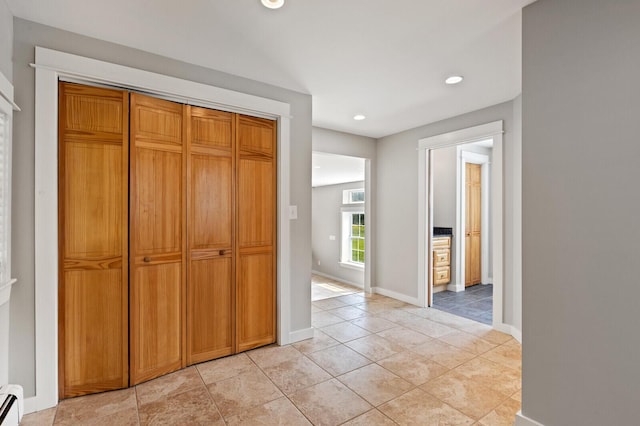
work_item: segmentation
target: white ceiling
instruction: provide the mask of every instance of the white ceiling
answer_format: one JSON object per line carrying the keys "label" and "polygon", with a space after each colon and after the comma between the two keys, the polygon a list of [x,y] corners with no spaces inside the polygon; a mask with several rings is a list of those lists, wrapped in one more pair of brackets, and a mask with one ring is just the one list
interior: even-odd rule
{"label": "white ceiling", "polygon": [[[521,91],[521,8],[534,0],[287,0],[283,9],[271,10],[262,7],[259,0],[54,0],[6,0],[15,16],[45,24],[313,95],[313,125],[373,137],[379,137],[512,99]],[[458,86],[444,86],[443,79],[450,74],[463,74],[466,80]],[[351,118],[357,113],[366,114],[367,120],[357,122]]]}
{"label": "white ceiling", "polygon": [[365,159],[356,157],[347,156],[317,152],[312,152],[312,187],[331,185],[349,182],[363,181],[365,178]]}

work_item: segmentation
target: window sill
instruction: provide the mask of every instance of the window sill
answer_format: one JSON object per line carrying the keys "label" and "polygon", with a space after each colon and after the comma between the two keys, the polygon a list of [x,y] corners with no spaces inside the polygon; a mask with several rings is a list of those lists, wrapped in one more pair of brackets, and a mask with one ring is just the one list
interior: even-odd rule
{"label": "window sill", "polygon": [[364,264],[360,264],[349,262],[339,262],[339,265],[342,267],[355,270],[364,271]]}

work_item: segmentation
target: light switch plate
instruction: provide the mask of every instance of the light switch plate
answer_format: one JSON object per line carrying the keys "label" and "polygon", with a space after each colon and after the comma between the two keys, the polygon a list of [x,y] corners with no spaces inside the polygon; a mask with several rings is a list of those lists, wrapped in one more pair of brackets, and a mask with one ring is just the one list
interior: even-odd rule
{"label": "light switch plate", "polygon": [[289,218],[292,219],[297,219],[298,217],[297,211],[297,207],[296,205],[292,205],[290,206],[289,207]]}

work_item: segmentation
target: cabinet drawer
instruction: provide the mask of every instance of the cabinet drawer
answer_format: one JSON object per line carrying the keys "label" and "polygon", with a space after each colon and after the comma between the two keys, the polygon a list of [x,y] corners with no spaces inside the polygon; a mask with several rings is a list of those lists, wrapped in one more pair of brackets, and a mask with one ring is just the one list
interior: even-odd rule
{"label": "cabinet drawer", "polygon": [[433,267],[433,279],[434,285],[438,285],[447,284],[450,282],[450,269],[449,265],[444,267]]}
{"label": "cabinet drawer", "polygon": [[434,249],[438,248],[449,248],[451,245],[451,238],[449,237],[434,237],[432,240],[432,246]]}
{"label": "cabinet drawer", "polygon": [[437,267],[440,266],[449,266],[450,264],[450,249],[439,249],[433,251],[433,266]]}

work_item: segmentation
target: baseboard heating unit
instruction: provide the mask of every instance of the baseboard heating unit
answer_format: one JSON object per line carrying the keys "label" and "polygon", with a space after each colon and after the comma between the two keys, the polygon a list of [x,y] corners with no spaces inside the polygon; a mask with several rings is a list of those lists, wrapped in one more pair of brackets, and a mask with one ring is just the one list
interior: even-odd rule
{"label": "baseboard heating unit", "polygon": [[4,385],[0,387],[0,426],[18,426],[22,418],[24,412],[23,403],[23,390],[21,386],[17,385]]}

